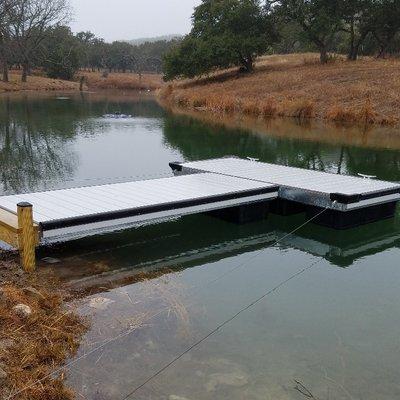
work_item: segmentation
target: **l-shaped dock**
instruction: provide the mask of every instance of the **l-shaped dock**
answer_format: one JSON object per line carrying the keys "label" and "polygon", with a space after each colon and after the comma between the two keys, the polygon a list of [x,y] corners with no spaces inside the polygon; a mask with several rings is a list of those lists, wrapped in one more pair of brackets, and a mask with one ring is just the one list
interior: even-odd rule
{"label": "l-shaped dock", "polygon": [[315,217],[315,222],[338,229],[343,229],[394,216],[397,203],[400,199],[400,184],[383,181],[324,173],[230,157],[220,159],[183,163],[170,163],[176,176],[159,179],[22,194],[0,197],[0,240],[20,249],[23,267],[29,271],[35,269],[35,247],[57,241],[65,241],[106,232],[121,230],[191,214],[206,213],[231,221],[242,223],[264,218],[269,211],[284,215],[302,212]]}

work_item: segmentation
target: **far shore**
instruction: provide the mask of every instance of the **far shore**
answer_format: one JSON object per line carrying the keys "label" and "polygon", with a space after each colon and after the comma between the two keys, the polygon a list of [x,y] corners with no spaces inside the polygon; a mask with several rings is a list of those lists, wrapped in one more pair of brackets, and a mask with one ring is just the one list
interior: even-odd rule
{"label": "far shore", "polygon": [[189,80],[178,80],[168,83],[163,82],[162,75],[114,72],[109,73],[82,71],[77,73],[74,81],[46,78],[39,71],[28,77],[28,83],[21,83],[20,71],[11,71],[9,83],[0,82],[0,93],[32,91],[37,93],[42,92],[79,92],[81,78],[84,77],[82,89],[86,91],[112,91],[124,93],[156,93],[159,100],[165,107],[184,109],[194,113],[224,116],[225,119],[239,116],[253,119],[290,118],[298,120],[316,120],[335,123],[343,126],[358,125],[377,125],[395,127],[400,126],[400,59],[379,60],[371,58],[363,58],[355,62],[349,62],[341,56],[335,58],[327,65],[320,65],[317,54],[305,53],[303,54],[277,55],[261,57],[256,63],[254,72],[250,74],[241,73],[235,68],[215,72],[206,77]]}
{"label": "far shore", "polygon": [[40,92],[69,92],[80,91],[80,80],[83,75],[84,79],[82,90],[109,90],[132,91],[139,91],[152,92],[162,87],[162,76],[158,74],[139,74],[127,72],[123,73],[111,72],[105,78],[101,72],[95,72],[79,71],[74,81],[70,81],[45,77],[43,74],[35,73],[29,76],[26,83],[21,82],[21,75],[19,71],[12,71],[9,75],[9,82],[0,81],[0,93],[25,92],[25,91]]}

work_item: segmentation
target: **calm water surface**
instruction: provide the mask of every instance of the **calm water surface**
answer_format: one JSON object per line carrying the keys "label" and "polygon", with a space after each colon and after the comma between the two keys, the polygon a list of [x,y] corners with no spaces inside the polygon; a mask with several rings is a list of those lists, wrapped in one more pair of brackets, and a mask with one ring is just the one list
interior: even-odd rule
{"label": "calm water surface", "polygon": [[[204,216],[192,216],[165,223],[59,245],[40,251],[40,258],[54,257],[52,267],[67,284],[86,289],[88,296],[76,305],[81,312],[92,316],[92,325],[72,366],[68,372],[68,384],[78,392],[78,399],[123,399],[153,374],[220,324],[259,297],[268,293],[264,299],[236,318],[129,397],[135,399],[206,400],[210,399],[291,400],[313,398],[321,400],[346,399],[391,400],[400,398],[400,217],[344,232],[309,225],[290,236],[286,235],[305,221],[301,215],[288,218],[273,216],[259,223],[237,226]],[[233,155],[257,157],[263,161],[352,175],[363,173],[394,181],[400,181],[400,145],[385,132],[380,143],[375,131],[337,129],[337,140],[331,140],[336,129],[275,123],[262,129],[252,126],[242,129],[171,114],[150,98],[127,97],[110,94],[92,94],[61,99],[54,95],[35,97],[27,95],[0,98],[0,193],[5,194],[115,182],[171,175],[168,162]],[[133,115],[129,120],[104,119],[101,115],[116,111]],[[152,279],[140,282],[144,276]]]}

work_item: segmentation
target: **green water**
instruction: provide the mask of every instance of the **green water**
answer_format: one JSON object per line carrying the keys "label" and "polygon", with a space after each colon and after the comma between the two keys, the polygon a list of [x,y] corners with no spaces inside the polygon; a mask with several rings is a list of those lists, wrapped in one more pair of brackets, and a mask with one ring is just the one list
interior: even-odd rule
{"label": "green water", "polygon": [[[68,384],[78,392],[78,398],[102,400],[123,398],[169,362],[238,311],[266,293],[266,297],[185,355],[129,398],[136,399],[234,399],[291,400],[313,398],[323,400],[343,399],[386,400],[400,398],[400,272],[399,263],[400,223],[398,217],[345,232],[338,232],[310,224],[292,235],[286,235],[305,221],[303,215],[286,218],[274,216],[258,223],[238,226],[205,216],[199,215],[133,230],[90,238],[39,250],[39,258],[54,257],[56,264],[41,263],[42,267],[53,268],[66,283],[87,290],[88,296],[76,305],[81,312],[92,317],[92,325],[72,366],[68,370]],[[263,161],[352,175],[363,173],[394,181],[400,181],[400,148],[396,139],[370,142],[376,131],[362,129],[358,132],[337,128],[338,140],[331,140],[336,131],[332,127],[287,125],[278,123],[259,129],[252,124],[242,129],[171,114],[149,97],[132,97],[109,94],[94,94],[60,99],[55,95],[0,97],[0,194],[88,185],[170,175],[169,162],[233,155],[256,157]],[[130,120],[106,120],[101,115],[116,111],[133,115]],[[152,273],[153,279],[135,283],[138,273]]]}

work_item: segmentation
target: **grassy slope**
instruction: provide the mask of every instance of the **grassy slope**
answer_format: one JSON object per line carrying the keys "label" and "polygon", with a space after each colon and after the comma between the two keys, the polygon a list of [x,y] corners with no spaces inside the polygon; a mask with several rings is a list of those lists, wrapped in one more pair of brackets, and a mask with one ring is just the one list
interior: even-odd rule
{"label": "grassy slope", "polygon": [[222,71],[208,78],[189,81],[180,81],[164,87],[159,95],[168,102],[182,106],[215,112],[232,112],[267,116],[313,117],[344,122],[361,122],[391,124],[400,124],[400,60],[381,60],[365,59],[354,62],[349,62],[339,59],[329,65],[319,65],[318,56],[313,54],[297,54],[293,55],[264,57],[258,61],[255,72],[249,75],[238,74],[235,70]]}
{"label": "grassy slope", "polygon": [[10,81],[7,83],[0,81],[0,92],[28,91],[68,91],[79,90],[79,83],[55,79],[51,79],[39,76],[28,76],[28,82],[22,84],[20,74],[16,73],[11,73],[9,77]]}
{"label": "grassy slope", "polygon": [[110,73],[107,78],[104,78],[100,72],[81,72],[79,75],[85,76],[87,85],[90,89],[105,89],[128,90],[150,90],[152,91],[158,89],[162,86],[162,79],[161,75],[151,74],[144,74],[140,78],[138,74],[128,73]]}

